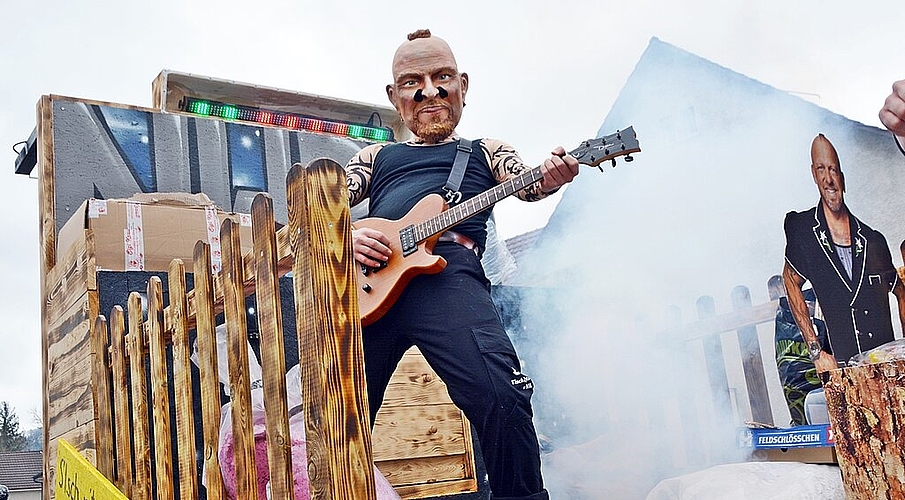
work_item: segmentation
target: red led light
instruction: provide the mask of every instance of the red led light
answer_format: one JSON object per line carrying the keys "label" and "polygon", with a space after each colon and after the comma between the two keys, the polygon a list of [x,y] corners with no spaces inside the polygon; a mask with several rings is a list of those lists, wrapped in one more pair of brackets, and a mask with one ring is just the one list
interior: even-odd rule
{"label": "red led light", "polygon": [[274,119],[273,113],[264,111],[265,112],[260,112],[260,113],[257,120],[261,123],[268,124],[273,124],[273,117]]}

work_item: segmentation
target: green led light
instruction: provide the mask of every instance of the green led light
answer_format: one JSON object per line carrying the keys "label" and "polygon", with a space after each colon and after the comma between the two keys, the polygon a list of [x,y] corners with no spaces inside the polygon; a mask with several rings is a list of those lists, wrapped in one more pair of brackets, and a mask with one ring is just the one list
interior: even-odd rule
{"label": "green led light", "polygon": [[385,130],[374,128],[368,128],[368,137],[375,140],[384,141],[388,141],[389,133]]}
{"label": "green led light", "polygon": [[210,103],[203,101],[194,101],[191,103],[191,107],[190,111],[197,114],[208,116],[211,112],[211,107]]}
{"label": "green led light", "polygon": [[360,138],[364,137],[365,133],[365,127],[358,125],[349,125],[348,135],[355,138]]}
{"label": "green led light", "polygon": [[219,115],[221,118],[230,119],[234,120],[238,118],[239,114],[239,110],[234,106],[228,105],[224,105],[220,110]]}

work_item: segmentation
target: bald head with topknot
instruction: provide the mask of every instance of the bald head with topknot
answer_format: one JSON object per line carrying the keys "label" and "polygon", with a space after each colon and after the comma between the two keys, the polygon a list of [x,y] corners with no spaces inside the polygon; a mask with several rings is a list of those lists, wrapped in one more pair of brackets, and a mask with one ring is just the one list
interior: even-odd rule
{"label": "bald head with topknot", "polygon": [[409,34],[406,41],[397,48],[392,62],[393,83],[386,86],[387,95],[408,128],[420,139],[427,143],[436,143],[452,136],[460,120],[468,85],[468,75],[459,71],[452,51],[446,41],[431,34],[430,30],[422,29]]}

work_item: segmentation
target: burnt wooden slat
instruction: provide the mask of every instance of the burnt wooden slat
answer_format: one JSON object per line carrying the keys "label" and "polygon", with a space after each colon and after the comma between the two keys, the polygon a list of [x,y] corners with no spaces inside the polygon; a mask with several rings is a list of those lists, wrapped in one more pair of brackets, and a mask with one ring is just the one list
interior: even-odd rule
{"label": "burnt wooden slat", "polygon": [[110,372],[107,358],[108,338],[106,318],[102,315],[95,318],[91,334],[92,354],[92,385],[95,416],[97,420],[95,427],[95,441],[97,448],[97,457],[96,468],[106,477],[113,477],[113,433],[110,400]]}
{"label": "burnt wooden slat", "polygon": [[375,452],[374,457],[375,461],[391,460],[403,456],[409,458],[421,458],[446,455],[464,454],[466,449],[465,436],[459,409],[453,403],[448,404],[401,408],[383,407],[379,414],[383,425],[374,431],[373,441]]}
{"label": "burnt wooden slat", "polygon": [[56,324],[46,325],[44,338],[48,346],[45,352],[48,364],[44,369],[47,377],[46,402],[49,413],[45,415],[47,423],[46,431],[49,440],[53,441],[70,430],[86,423],[94,426],[95,418],[91,379],[92,373],[91,350],[91,334],[92,322],[87,315],[87,292],[79,301],[75,303],[59,318]]}
{"label": "burnt wooden slat", "polygon": [[305,168],[298,164],[294,165],[287,176],[287,189],[291,248],[294,256],[293,272],[296,302],[297,329],[300,337],[300,355],[306,422],[309,479],[312,498],[343,498],[376,499],[361,340],[361,327],[357,299],[355,269],[351,246],[351,224],[343,170],[335,161],[320,158]]}
{"label": "burnt wooden slat", "polygon": [[[403,356],[389,382],[383,403],[383,407],[398,407],[432,405],[452,402],[448,394],[446,385],[428,365],[417,347],[411,347]],[[375,430],[382,421],[378,414],[375,424]]]}
{"label": "burnt wooden slat", "polygon": [[135,471],[131,500],[146,500],[151,498],[151,486],[152,482],[151,465],[150,430],[148,419],[147,379],[145,369],[146,350],[147,344],[144,330],[141,297],[139,293],[133,291],[128,298],[128,334],[126,338],[126,348],[128,352],[131,384],[133,435]]}
{"label": "burnt wooden slat", "polygon": [[43,315],[51,324],[57,321],[73,303],[79,300],[85,294],[86,290],[96,290],[96,284],[93,259],[90,253],[89,246],[93,247],[93,238],[77,240],[64,257],[45,279],[47,288],[44,298],[44,308]]}
{"label": "burnt wooden slat", "polygon": [[255,498],[257,494],[254,433],[252,418],[247,340],[247,328],[244,297],[244,268],[239,240],[238,228],[232,220],[225,220],[221,226],[220,232],[222,256],[222,269],[221,274],[224,299],[224,311],[226,320],[231,406],[232,432],[234,441],[234,460],[236,473],[236,498]]}
{"label": "burnt wooden slat", "polygon": [[[44,300],[45,308],[42,312],[42,332],[41,347],[43,406],[42,404],[43,449],[51,448],[50,423],[51,412],[49,391],[50,385],[48,346],[48,324],[50,320],[46,308],[46,300],[50,286],[47,279],[56,262],[55,247],[55,202],[53,160],[54,156],[52,119],[53,113],[52,101],[49,96],[42,96],[38,104],[37,113],[38,122],[37,131],[37,144],[40,144],[40,154],[37,155],[42,179],[38,184],[38,198],[40,206],[40,239],[39,243],[41,250],[39,276],[41,276],[41,296]],[[47,456],[56,453],[52,452],[44,455],[42,491],[52,491],[54,484],[55,463]]]}
{"label": "burnt wooden slat", "polygon": [[175,498],[175,490],[173,480],[173,461],[170,418],[169,383],[167,370],[165,329],[163,322],[163,306],[162,283],[159,277],[153,276],[149,279],[147,288],[148,312],[147,318],[151,375],[152,415],[154,434],[154,458],[157,498]]}
{"label": "burnt wooden slat", "polygon": [[[443,496],[459,492],[471,492],[476,491],[475,485],[475,481],[472,477],[471,479],[441,481],[399,486],[393,487],[402,499],[414,499]],[[433,466],[429,469],[437,473],[442,473],[449,469],[440,467]],[[437,460],[444,460],[440,458]]]}
{"label": "burnt wooden slat", "polygon": [[411,490],[413,486],[424,485],[424,469],[434,472],[436,478],[444,478],[435,481],[435,484],[443,484],[450,481],[463,482],[469,479],[468,473],[465,469],[461,455],[449,455],[414,459],[407,458],[377,463],[378,468],[403,498],[420,498],[426,496],[438,496],[448,494],[450,490],[433,489],[434,495],[417,495],[411,496],[403,495],[403,489],[407,487]]}
{"label": "burnt wooden slat", "polygon": [[203,455],[207,495],[208,500],[219,500],[225,497],[218,456],[220,424],[221,417],[215,316],[213,304],[214,299],[211,270],[210,245],[202,241],[198,241],[195,246],[193,259],[194,277],[194,290],[197,339],[199,354],[199,371],[201,398],[203,441]]}
{"label": "burnt wooden slat", "polygon": [[165,329],[171,332],[173,355],[173,369],[176,421],[177,447],[177,459],[179,475],[180,498],[199,498],[196,469],[192,391],[191,368],[191,349],[187,323],[186,283],[184,262],[180,259],[174,259],[168,267],[169,307],[170,313]]}
{"label": "burnt wooden slat", "polygon": [[253,244],[256,274],[256,294],[262,368],[264,399],[267,405],[266,420],[267,450],[272,499],[289,500],[293,498],[293,483],[291,445],[285,371],[286,359],[284,349],[282,317],[276,249],[275,226],[272,201],[266,194],[260,193],[254,199],[252,205]]}
{"label": "burnt wooden slat", "polygon": [[113,401],[114,415],[115,457],[115,484],[127,497],[131,497],[131,487],[133,480],[131,453],[131,423],[129,417],[129,407],[128,392],[124,389],[128,387],[126,369],[125,334],[126,336],[124,312],[121,306],[117,305],[112,308],[109,321],[110,341],[109,353],[112,370]]}

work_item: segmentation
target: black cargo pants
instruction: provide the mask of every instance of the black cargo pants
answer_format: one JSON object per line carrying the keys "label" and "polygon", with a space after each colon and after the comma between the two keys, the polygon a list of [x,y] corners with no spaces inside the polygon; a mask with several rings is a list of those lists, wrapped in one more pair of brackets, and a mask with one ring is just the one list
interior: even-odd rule
{"label": "black cargo pants", "polygon": [[372,424],[381,405],[388,382],[404,352],[413,345],[417,345],[427,361],[444,382],[453,401],[466,415],[476,429],[494,499],[548,500],[540,472],[539,444],[532,420],[531,398],[533,391],[533,381],[521,372],[518,358],[490,296],[490,289],[478,257],[474,252],[454,243],[437,243],[434,253],[445,257],[449,265],[440,274],[419,276],[412,280],[391,310],[386,315],[362,331],[369,402]]}

